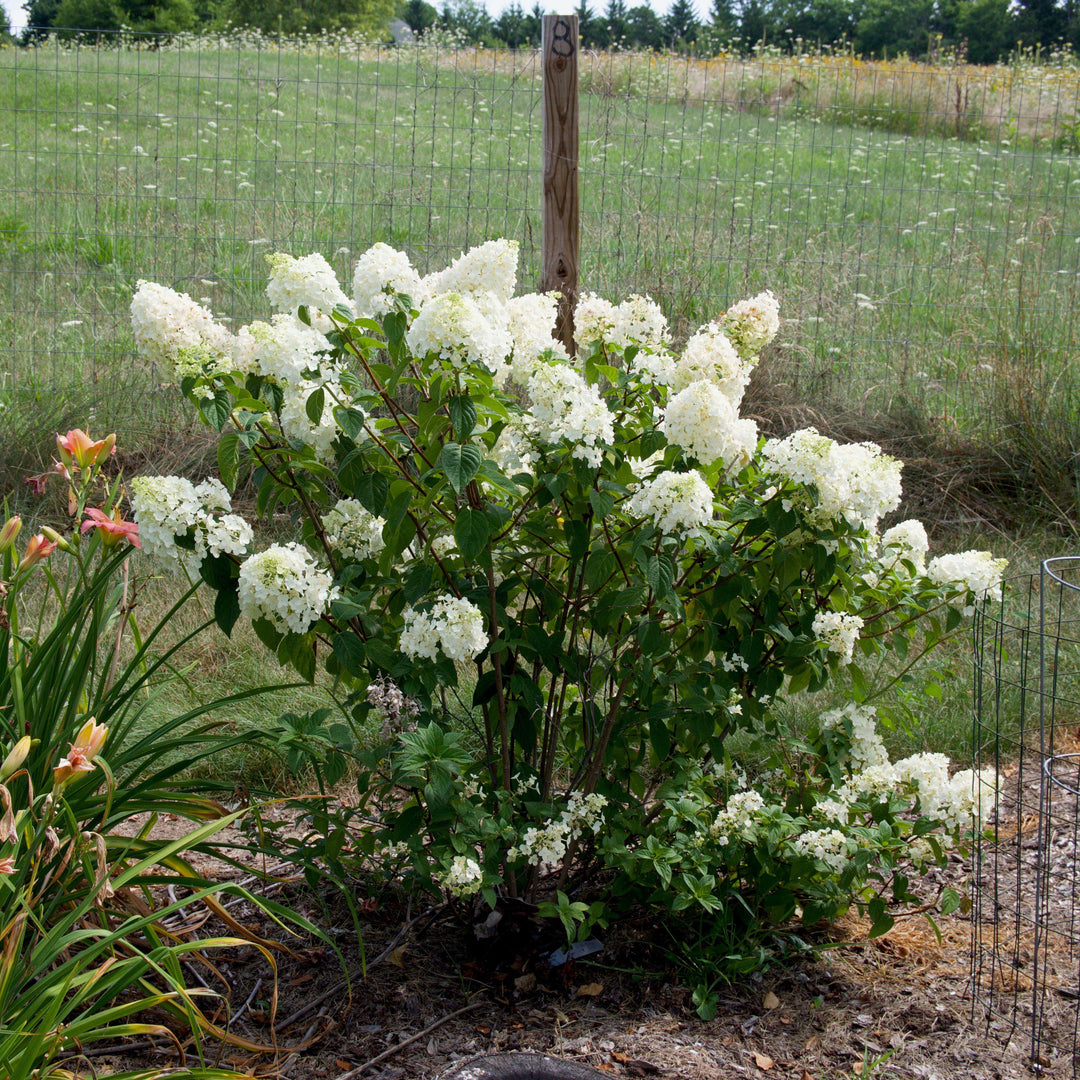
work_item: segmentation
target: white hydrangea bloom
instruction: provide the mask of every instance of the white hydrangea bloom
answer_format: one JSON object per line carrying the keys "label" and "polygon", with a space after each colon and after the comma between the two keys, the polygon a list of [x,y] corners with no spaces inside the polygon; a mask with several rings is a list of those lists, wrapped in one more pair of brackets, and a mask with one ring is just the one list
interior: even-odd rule
{"label": "white hydrangea bloom", "polygon": [[865,621],[857,615],[833,611],[824,611],[816,614],[812,626],[813,632],[817,639],[827,645],[829,651],[840,656],[841,662],[846,665],[852,662],[854,646]]}
{"label": "white hydrangea bloom", "polygon": [[360,256],[354,271],[353,292],[357,317],[380,319],[392,309],[394,295],[407,295],[415,308],[419,307],[427,294],[420,275],[412,265],[407,254],[379,241]]}
{"label": "white hydrangea bloom", "polygon": [[914,565],[916,573],[923,573],[929,542],[925,528],[919,520],[911,519],[900,523],[887,530],[881,537],[879,544],[879,559],[887,568],[906,575],[907,571],[902,564],[906,561]]}
{"label": "white hydrangea bloom", "polygon": [[207,553],[215,558],[223,554],[243,556],[249,551],[254,539],[252,527],[245,519],[238,515],[230,513],[217,517],[205,512],[200,515],[196,528],[196,555],[200,563]]}
{"label": "white hydrangea bloom", "polygon": [[532,404],[532,433],[543,442],[553,445],[565,437],[573,446],[572,455],[596,467],[602,460],[604,447],[611,444],[614,438],[613,417],[596,388],[588,383],[575,369],[563,364],[539,364],[528,383],[528,394]]}
{"label": "white hydrangea bloom", "polygon": [[[936,557],[929,562],[926,572],[931,581],[940,586],[959,586],[977,598],[984,597],[991,602],[1000,601],[1004,573],[1007,567],[1007,559],[995,558],[989,551],[969,550],[964,552],[948,554]],[[975,609],[974,604],[967,603],[963,607],[964,615],[972,615]]]}
{"label": "white hydrangea bloom", "polygon": [[559,295],[553,292],[544,294],[527,294],[510,299],[506,305],[509,331],[513,342],[513,356],[509,373],[517,384],[525,386],[535,369],[538,359],[550,350],[559,358],[570,359],[562,343],[553,338]]}
{"label": "white hydrangea bloom", "polygon": [[441,877],[443,886],[455,896],[464,897],[475,894],[482,886],[482,872],[480,866],[475,860],[463,855],[458,855],[453,858],[450,868]]}
{"label": "white hydrangea bloom", "polygon": [[322,522],[328,544],[334,550],[339,552],[346,558],[358,560],[377,556],[385,546],[382,531],[385,525],[385,519],[371,514],[357,499],[348,498],[338,500],[333,508],[324,515]]}
{"label": "white hydrangea bloom", "polygon": [[177,378],[216,373],[230,369],[234,338],[225,328],[214,322],[212,313],[187,295],[155,283],[140,280],[130,305],[131,323],[139,355],[148,363],[157,363],[171,367]]}
{"label": "white hydrangea bloom", "polygon": [[130,484],[132,506],[134,519],[139,526],[139,535],[144,553],[152,557],[180,562],[182,550],[176,547],[176,537],[189,535],[203,509],[194,485],[185,478],[173,476],[141,476],[133,479]]}
{"label": "white hydrangea bloom", "polygon": [[744,360],[755,356],[773,340],[779,330],[779,303],[771,291],[766,290],[752,298],[738,302],[728,309],[720,320],[721,327],[731,340],[739,354]]}
{"label": "white hydrangea bloom", "polygon": [[718,813],[709,830],[710,835],[724,843],[733,838],[741,837],[755,822],[756,816],[767,808],[764,799],[755,789],[733,793],[728,799],[725,808]]}
{"label": "white hydrangea bloom", "polygon": [[459,370],[478,364],[493,372],[501,370],[514,345],[506,324],[505,312],[502,319],[483,312],[473,297],[454,292],[442,292],[424,302],[407,333],[406,340],[413,354],[422,357],[433,353]]}
{"label": "white hydrangea bloom", "polygon": [[667,470],[640,485],[629,501],[628,508],[631,513],[641,517],[651,517],[662,533],[688,532],[693,534],[706,527],[713,518],[713,494],[708,485],[696,470],[682,473]]}
{"label": "white hydrangea bloom", "polygon": [[611,342],[618,318],[615,305],[593,293],[585,292],[580,296],[574,312],[574,325],[575,341],[580,348],[584,349],[596,342]]}
{"label": "white hydrangea bloom", "polygon": [[519,244],[515,241],[495,239],[474,247],[453,261],[450,267],[428,278],[426,283],[431,293],[455,293],[472,296],[490,293],[495,295],[503,305],[513,296],[516,282]]}
{"label": "white hydrangea bloom", "polygon": [[322,371],[330,345],[324,334],[313,328],[306,326],[288,314],[273,315],[271,323],[256,321],[239,330],[236,354],[239,361],[252,362],[257,373],[283,383],[296,384],[303,380],[309,372]]}
{"label": "white hydrangea bloom", "polygon": [[612,344],[623,349],[634,343],[648,349],[659,349],[670,340],[670,332],[666,318],[658,304],[647,296],[633,294],[619,304],[615,311],[615,323],[610,339]]}
{"label": "white hydrangea bloom", "polygon": [[854,846],[854,841],[838,830],[832,829],[806,832],[796,837],[791,844],[797,855],[808,855],[826,864],[833,871],[840,874],[849,862],[850,845]]}
{"label": "white hydrangea bloom", "polygon": [[491,452],[492,459],[500,470],[506,475],[511,477],[520,473],[531,473],[538,456],[532,445],[528,421],[524,416],[512,414],[510,421],[504,426]]}
{"label": "white hydrangea bloom", "polygon": [[752,365],[741,360],[730,340],[717,323],[710,323],[697,331],[687,342],[682,354],[674,365],[671,380],[672,389],[677,393],[698,380],[705,380],[716,386],[737,408],[740,404],[749,381]]}
{"label": "white hydrangea bloom", "polygon": [[741,418],[732,402],[712,382],[697,380],[669,399],[660,427],[669,441],[680,447],[704,466],[720,461],[729,475],[737,473],[751,460],[757,445],[757,425],[753,420]]}
{"label": "white hydrangea bloom", "polygon": [[279,252],[266,256],[271,272],[265,292],[275,310],[290,315],[295,315],[302,304],[326,314],[339,304],[352,308],[349,299],[342,290],[332,267],[321,254],[315,253],[299,258]]}
{"label": "white hydrangea bloom", "polygon": [[488,646],[488,639],[481,610],[464,598],[445,596],[438,599],[427,612],[418,612],[409,605],[403,613],[404,624],[400,637],[400,650],[411,658],[436,659],[439,648],[451,660],[464,662],[473,659]]}
{"label": "white hydrangea bloom", "polygon": [[[334,414],[335,406],[349,404],[348,396],[340,384],[332,381],[319,381],[303,379],[294,384],[285,384],[280,416],[282,430],[287,437],[312,448],[319,460],[328,461],[333,457],[333,442],[339,430]],[[311,394],[321,387],[325,393],[321,415],[318,421],[313,423],[307,412],[307,401]]]}
{"label": "white hydrangea bloom", "polygon": [[949,775],[949,759],[947,755],[939,753],[919,753],[903,759],[894,764],[900,783],[915,787],[919,794],[921,812],[927,816],[936,817],[942,804],[948,801]]}
{"label": "white hydrangea bloom", "polygon": [[310,553],[298,543],[292,542],[284,545],[276,544],[245,559],[239,569],[238,594],[241,613],[252,619],[266,619],[280,632],[305,633],[323,616],[336,596],[330,573],[318,565]]}
{"label": "white hydrangea bloom", "polygon": [[208,477],[194,488],[196,496],[199,500],[201,508],[209,513],[220,512],[228,512],[232,510],[230,493],[223,483],[215,477]]}
{"label": "white hydrangea bloom", "polygon": [[901,462],[882,453],[879,447],[871,443],[841,445],[810,428],[797,431],[783,439],[770,439],[761,450],[762,461],[768,471],[802,485],[813,486],[817,493],[817,501],[810,509],[810,518],[824,526],[839,517],[845,517],[854,528],[862,526],[873,532],[879,518],[898,506],[901,493]]}
{"label": "white hydrangea bloom", "polygon": [[850,766],[852,772],[860,772],[868,768],[889,765],[888,753],[877,729],[875,707],[852,703],[842,709],[830,710],[820,717],[820,727],[824,730],[848,727],[850,739]]}
{"label": "white hydrangea bloom", "polygon": [[533,866],[554,866],[562,861],[572,841],[577,839],[587,830],[596,833],[603,821],[603,810],[607,803],[606,798],[596,793],[585,795],[575,791],[569,798],[567,805],[558,818],[553,818],[543,828],[529,827],[523,834],[519,844],[509,849],[507,855],[509,859],[524,858]]}

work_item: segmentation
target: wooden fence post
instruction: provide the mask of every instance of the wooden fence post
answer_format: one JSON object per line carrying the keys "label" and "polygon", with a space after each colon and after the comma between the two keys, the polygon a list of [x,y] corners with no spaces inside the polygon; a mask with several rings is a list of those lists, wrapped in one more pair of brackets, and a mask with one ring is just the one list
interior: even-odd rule
{"label": "wooden fence post", "polygon": [[574,354],[573,310],[577,300],[579,257],[578,116],[578,15],[544,15],[542,21],[543,125],[543,195],[541,292],[560,291],[562,298],[559,305],[555,336]]}

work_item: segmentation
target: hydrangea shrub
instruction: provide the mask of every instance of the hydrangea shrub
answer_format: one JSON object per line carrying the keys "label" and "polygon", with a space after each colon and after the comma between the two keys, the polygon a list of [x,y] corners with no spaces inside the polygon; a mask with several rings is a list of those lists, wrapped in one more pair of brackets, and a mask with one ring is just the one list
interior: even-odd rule
{"label": "hydrangea shrub", "polygon": [[[992,775],[954,774],[938,755],[890,763],[866,704],[823,714],[808,745],[783,747],[779,711],[787,700],[823,689],[840,670],[889,651],[932,647],[985,592],[999,589],[1005,563],[979,551],[928,559],[926,530],[914,520],[879,529],[901,500],[901,464],[871,444],[842,445],[809,429],[766,441],[739,409],[753,366],[779,328],[779,304],[768,291],[733,306],[676,349],[658,305],[637,295],[617,304],[586,293],[575,308],[576,357],[552,337],[557,297],[516,293],[517,246],[499,239],[470,250],[442,271],[422,278],[404,254],[379,243],[358,259],[350,300],[322,257],[272,256],[268,294],[278,314],[231,334],[188,297],[142,282],[131,306],[136,337],[146,356],[171,363],[188,399],[221,434],[218,459],[226,486],[250,476],[260,514],[289,513],[299,539],[256,553],[222,486],[148,477],[133,484],[135,512],[147,552],[198,572],[217,592],[216,613],[224,631],[243,615],[280,660],[310,678],[321,664],[344,690],[343,706],[355,722],[378,712],[384,735],[359,783],[365,801],[394,808],[359,840],[363,850],[424,885],[460,896],[559,895],[559,916],[584,931],[598,912],[561,891],[603,866],[614,872],[607,897],[645,898],[670,909],[723,913],[735,938],[761,926],[831,917],[854,901],[868,908],[878,931],[889,925],[889,908],[914,902],[917,871],[976,826],[995,787]],[[729,736],[748,727],[777,739],[776,770],[752,787],[729,757]]]}

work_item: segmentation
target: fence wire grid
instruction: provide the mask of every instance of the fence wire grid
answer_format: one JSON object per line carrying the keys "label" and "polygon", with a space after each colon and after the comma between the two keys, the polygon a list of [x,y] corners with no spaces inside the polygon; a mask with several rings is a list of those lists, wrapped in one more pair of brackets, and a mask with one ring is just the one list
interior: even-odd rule
{"label": "fence wire grid", "polygon": [[[784,322],[771,367],[802,401],[843,400],[873,412],[909,398],[950,419],[969,424],[996,395],[1055,384],[1068,377],[1078,338],[1077,270],[1080,264],[1080,74],[1062,67],[933,68],[904,63],[866,65],[850,58],[765,56],[705,61],[631,54],[582,55],[580,69],[582,287],[616,299],[638,291],[659,300],[680,336],[742,297],[768,287],[781,299]],[[0,409],[55,393],[89,401],[116,424],[138,424],[172,373],[139,368],[126,314],[138,279],[155,280],[190,294],[236,325],[267,315],[265,254],[323,252],[348,288],[356,256],[376,240],[404,249],[423,272],[441,267],[468,246],[499,235],[521,242],[520,289],[539,284],[542,178],[540,61],[535,53],[320,43],[303,46],[253,38],[158,40],[130,35],[91,46],[56,41],[0,54],[0,330]]]}
{"label": "fence wire grid", "polygon": [[972,920],[972,979],[975,1001],[982,1006],[988,1025],[1026,1051],[1036,1075],[1080,1075],[1080,894],[1078,890],[1080,842],[1080,556],[1046,559],[1040,573],[1012,581],[1002,600],[979,607],[974,620],[974,696],[976,767],[995,767],[999,776],[999,798],[988,837],[975,846]]}

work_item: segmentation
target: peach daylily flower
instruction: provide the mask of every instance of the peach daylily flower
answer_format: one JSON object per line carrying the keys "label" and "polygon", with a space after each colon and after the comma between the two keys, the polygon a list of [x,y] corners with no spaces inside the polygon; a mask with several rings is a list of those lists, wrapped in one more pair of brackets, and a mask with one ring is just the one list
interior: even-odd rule
{"label": "peach daylily flower", "polygon": [[119,508],[115,508],[111,517],[97,508],[86,508],[87,519],[82,523],[80,531],[85,533],[92,528],[97,528],[106,547],[113,547],[125,538],[136,548],[141,548],[141,542],[138,535],[138,523],[122,521]]}
{"label": "peach daylily flower", "polygon": [[80,469],[102,464],[108,456],[115,453],[116,435],[113,433],[100,440],[92,440],[88,434],[81,429],[71,429],[63,436],[57,434],[57,448],[63,465],[69,470],[73,464]]}
{"label": "peach daylily flower", "polygon": [[93,760],[103,746],[107,733],[107,727],[99,724],[92,717],[87,720],[79,731],[67,754],[54,769],[54,786],[60,787],[76,776],[91,771],[96,767]]}

